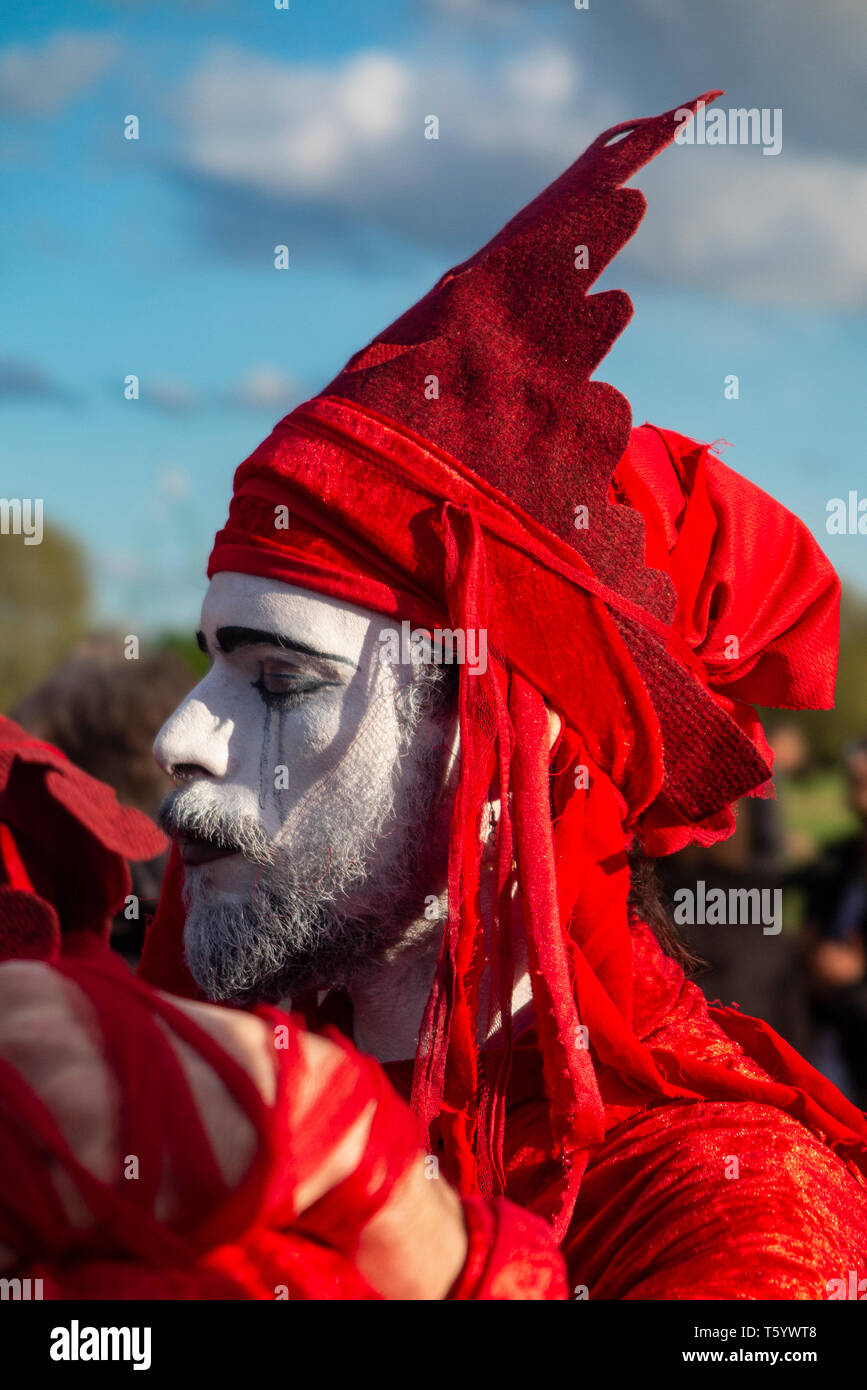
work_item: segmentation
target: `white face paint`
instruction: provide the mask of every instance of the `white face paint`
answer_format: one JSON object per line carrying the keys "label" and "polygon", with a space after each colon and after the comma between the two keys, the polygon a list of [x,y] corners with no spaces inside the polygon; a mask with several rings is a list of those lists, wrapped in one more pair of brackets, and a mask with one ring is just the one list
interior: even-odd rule
{"label": "white face paint", "polygon": [[211,582],[202,610],[201,640],[212,661],[210,670],[159,732],[154,751],[159,764],[182,785],[164,803],[160,821],[179,838],[185,863],[186,954],[194,976],[210,998],[275,999],[299,990],[347,983],[382,960],[424,913],[426,896],[442,891],[449,805],[436,796],[443,783],[443,744],[453,736],[449,720],[427,713],[411,668],[383,664],[380,635],[395,619],[283,584],[242,574],[218,573]]}

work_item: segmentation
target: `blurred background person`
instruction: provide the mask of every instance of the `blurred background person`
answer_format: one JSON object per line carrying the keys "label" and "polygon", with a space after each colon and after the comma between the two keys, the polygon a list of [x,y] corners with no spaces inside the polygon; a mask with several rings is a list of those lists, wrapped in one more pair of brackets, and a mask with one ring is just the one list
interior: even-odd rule
{"label": "blurred background person", "polygon": [[805,893],[805,944],[811,1008],[818,1031],[816,1042],[816,1063],[829,1073],[841,1066],[843,1074],[837,1082],[858,1106],[867,1109],[867,736],[845,746],[843,758],[848,807],[859,820],[856,832],[830,842],[817,860],[800,875]]}
{"label": "blurred background person", "polygon": [[[748,922],[728,922],[721,924],[678,925],[677,933],[697,962],[693,979],[710,1002],[735,1003],[746,1014],[763,1018],[795,1047],[802,1050],[810,1041],[809,1018],[803,984],[798,977],[798,951],[796,935],[784,928],[777,934],[765,934],[761,925]],[[738,805],[736,832],[729,840],[707,848],[693,845],[677,854],[656,862],[669,911],[673,911],[674,895],[680,888],[696,892],[699,881],[704,881],[706,894],[721,888],[728,898],[730,890],[746,889],[772,892],[784,886],[784,835],[780,803],[773,799],[744,798]]]}

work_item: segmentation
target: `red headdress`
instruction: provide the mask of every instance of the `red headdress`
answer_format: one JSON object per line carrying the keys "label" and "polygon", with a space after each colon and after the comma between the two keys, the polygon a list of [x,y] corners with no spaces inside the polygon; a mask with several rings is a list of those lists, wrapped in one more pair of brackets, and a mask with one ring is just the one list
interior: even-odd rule
{"label": "red headdress", "polygon": [[[800,522],[691,441],[648,429],[631,432],[630,406],[612,387],[589,379],[632,314],[626,294],[587,291],[642,220],[644,198],[622,184],[674,138],[674,111],[611,129],[477,254],[448,272],[424,298],[353,358],[323,394],[290,413],[238,471],[227,524],[217,537],[207,572],[247,572],[332,595],[425,627],[487,631],[487,672],[459,671],[461,770],[450,841],[449,918],[416,1058],[412,1102],[424,1123],[438,1122],[450,1174],[466,1189],[503,1190],[504,1095],[513,1053],[510,1001],[517,927],[510,879],[516,863],[551,1126],[550,1147],[562,1173],[538,1207],[562,1235],[591,1147],[603,1135],[603,1106],[594,1063],[612,1067],[627,1086],[664,1097],[705,1095],[707,1081],[642,1044],[632,1030],[633,984],[626,849],[635,841],[654,854],[730,833],[732,802],[767,785],[772,768],[758,721],[743,701],[826,707],[832,700],[836,658],[837,577]],[[181,960],[180,865],[175,857],[142,965],[147,978],[165,987],[193,992]],[[493,785],[501,799],[493,918],[483,923],[479,900],[481,812]],[[479,1050],[479,986],[486,967],[505,1023],[501,1047]],[[546,705],[559,713],[564,727],[550,754]],[[823,1113],[825,1128],[843,1141],[852,1130]],[[287,506],[290,527],[275,530],[275,508]]]}

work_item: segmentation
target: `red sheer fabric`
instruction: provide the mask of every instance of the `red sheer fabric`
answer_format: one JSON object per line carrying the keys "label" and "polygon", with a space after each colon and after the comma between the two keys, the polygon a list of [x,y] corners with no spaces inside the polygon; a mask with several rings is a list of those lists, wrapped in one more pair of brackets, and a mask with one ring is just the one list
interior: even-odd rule
{"label": "red sheer fabric", "polygon": [[[100,1181],[82,1164],[44,1103],[16,1068],[0,1057],[0,1255],[10,1251],[16,1274],[43,1282],[43,1297],[54,1299],[267,1299],[368,1300],[380,1297],[351,1262],[361,1234],[422,1151],[419,1125],[373,1059],[361,1056],[337,1030],[324,1030],[345,1055],[315,1102],[315,1116],[299,1116],[297,1094],[305,1077],[295,1017],[265,1006],[255,1011],[273,1030],[277,1083],[275,1104],[268,1107],[245,1071],[186,1014],[130,972],[106,944],[111,915],[121,906],[131,882],[123,856],[151,856],[163,839],[146,817],[119,807],[109,790],[75,768],[57,750],[29,738],[9,720],[0,721],[0,960],[39,960],[61,974],[87,1001],[107,1069],[120,1098],[114,1182]],[[544,1223],[520,1213],[488,1212],[468,1206],[469,1248],[466,1267],[450,1298],[558,1297],[565,1289],[562,1259]],[[256,1154],[240,1185],[230,1186],[223,1177],[172,1038],[182,1041],[210,1065],[257,1134]],[[373,1104],[376,1108],[362,1158],[354,1172],[299,1215],[293,1194],[319,1169],[337,1141]],[[170,1223],[155,1215],[167,1174],[181,1217]],[[73,855],[89,866],[88,878],[71,897],[67,878]],[[73,1190],[81,1210],[73,1215],[60,1193]]]}
{"label": "red sheer fabric", "polygon": [[[131,975],[100,943],[92,951],[54,965],[90,1000],[102,1034],[104,1056],[123,1097],[116,1183],[98,1182],[79,1162],[36,1094],[6,1062],[0,1062],[0,1244],[17,1253],[16,1273],[43,1280],[43,1297],[59,1299],[233,1299],[371,1300],[379,1297],[351,1263],[361,1232],[420,1153],[418,1125],[371,1058],[363,1058],[335,1031],[330,1035],[346,1051],[346,1061],[316,1105],[315,1124],[299,1125],[292,1096],[300,1080],[294,1019],[279,1010],[256,1010],[284,1040],[276,1050],[279,1095],[273,1108],[266,1107],[243,1070],[186,1016]],[[563,1262],[544,1223],[508,1204],[469,1199],[466,1205],[469,1246],[465,1266],[449,1299],[564,1298]],[[256,1128],[260,1143],[253,1163],[240,1186],[230,1190],[222,1179],[183,1072],[157,1019],[207,1059]],[[377,1104],[372,1128],[358,1169],[298,1216],[292,1195],[372,1101]],[[160,1178],[170,1167],[185,1220],[169,1225],[154,1216]],[[88,1215],[71,1220],[54,1186],[60,1172],[74,1185]],[[135,1182],[124,1171],[132,1156],[138,1161]]]}

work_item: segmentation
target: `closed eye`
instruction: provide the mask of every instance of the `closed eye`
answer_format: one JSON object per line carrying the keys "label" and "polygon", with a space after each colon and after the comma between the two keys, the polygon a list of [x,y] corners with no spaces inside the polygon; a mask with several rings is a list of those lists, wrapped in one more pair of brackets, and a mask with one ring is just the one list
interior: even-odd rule
{"label": "closed eye", "polygon": [[284,709],[296,706],[306,697],[322,689],[338,683],[301,675],[294,669],[264,662],[256,680],[250,683],[257,689],[266,705],[273,708]]}

